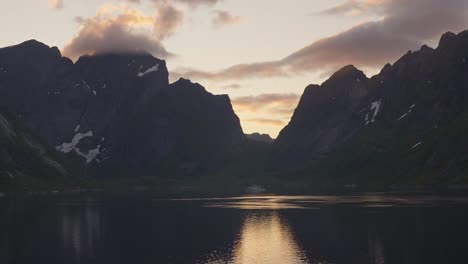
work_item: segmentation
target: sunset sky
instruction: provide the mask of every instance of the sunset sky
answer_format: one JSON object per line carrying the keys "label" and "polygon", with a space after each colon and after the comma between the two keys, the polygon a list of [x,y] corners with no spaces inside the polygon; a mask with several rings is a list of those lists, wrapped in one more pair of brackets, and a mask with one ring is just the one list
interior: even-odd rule
{"label": "sunset sky", "polygon": [[447,31],[459,32],[468,28],[468,0],[292,0],[288,1],[276,0],[115,0],[111,1],[93,0],[2,0],[0,4],[0,47],[17,44],[33,38],[52,46],[58,46],[64,55],[75,59],[85,53],[114,52],[145,50],[160,58],[167,60],[171,82],[182,76],[205,86],[207,90],[215,94],[229,94],[235,109],[241,120],[244,131],[268,133],[274,137],[289,120],[303,90],[309,84],[322,82],[334,71],[348,64],[354,64],[369,76],[378,72],[386,62],[392,63],[408,50],[417,50],[423,43],[435,47],[441,34]]}

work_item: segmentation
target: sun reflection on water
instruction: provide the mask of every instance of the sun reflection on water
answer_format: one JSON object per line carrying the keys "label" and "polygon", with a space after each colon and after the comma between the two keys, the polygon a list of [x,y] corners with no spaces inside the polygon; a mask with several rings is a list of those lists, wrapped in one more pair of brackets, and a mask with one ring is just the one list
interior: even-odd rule
{"label": "sun reflection on water", "polygon": [[295,263],[300,264],[309,262],[304,252],[299,246],[295,239],[287,222],[275,211],[252,211],[245,216],[238,238],[234,243],[229,253],[223,255],[221,254],[211,253],[206,259],[199,263],[216,264],[220,263],[241,264],[274,264]]}

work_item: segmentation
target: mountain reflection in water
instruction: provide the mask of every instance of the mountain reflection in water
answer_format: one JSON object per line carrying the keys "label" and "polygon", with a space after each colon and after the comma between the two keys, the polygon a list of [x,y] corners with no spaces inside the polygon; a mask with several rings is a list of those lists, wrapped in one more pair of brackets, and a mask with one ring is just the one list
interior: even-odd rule
{"label": "mountain reflection in water", "polygon": [[129,263],[196,264],[332,264],[393,264],[468,263],[468,200],[464,197],[411,196],[392,196],[373,194],[359,196],[260,196],[177,200],[138,198],[99,199],[77,198],[71,201],[64,198],[31,199],[22,201],[0,200],[0,263],[12,264],[35,263],[62,264],[125,264]]}
{"label": "mountain reflection in water", "polygon": [[80,263],[82,258],[87,258],[89,259],[95,257],[96,251],[95,243],[99,242],[100,238],[100,212],[99,208],[91,204],[86,204],[81,206],[64,206],[59,209],[60,232],[62,251],[67,252],[70,256],[74,256],[77,263]]}

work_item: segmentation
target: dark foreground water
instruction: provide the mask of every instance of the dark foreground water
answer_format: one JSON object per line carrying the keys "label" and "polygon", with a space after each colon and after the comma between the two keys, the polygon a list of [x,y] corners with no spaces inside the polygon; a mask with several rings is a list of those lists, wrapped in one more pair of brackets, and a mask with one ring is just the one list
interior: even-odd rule
{"label": "dark foreground water", "polygon": [[183,200],[137,199],[115,199],[67,198],[35,198],[22,201],[3,198],[0,202],[0,263],[45,263],[50,264],[105,263],[115,264],[122,263],[247,263],[276,263],[280,264],[297,263],[402,263],[468,263],[468,200],[464,198],[450,198],[422,196],[413,197],[367,195],[363,196],[288,196],[242,197],[226,199],[187,199]]}

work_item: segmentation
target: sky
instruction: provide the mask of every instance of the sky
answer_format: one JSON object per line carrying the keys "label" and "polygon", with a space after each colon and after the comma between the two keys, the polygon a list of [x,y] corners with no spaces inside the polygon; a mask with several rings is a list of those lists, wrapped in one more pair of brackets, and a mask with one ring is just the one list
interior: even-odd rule
{"label": "sky", "polygon": [[463,0],[225,0],[15,0],[2,0],[0,4],[0,47],[14,45],[30,39],[36,39],[50,46],[58,46],[63,55],[76,60],[80,55],[104,52],[120,52],[147,51],[156,57],[167,60],[171,82],[183,77],[202,84],[209,92],[216,94],[228,94],[246,133],[258,132],[267,133],[274,137],[288,123],[305,87],[310,84],[319,84],[341,67],[352,64],[365,72],[369,77],[379,72],[386,63],[392,63],[409,50],[418,50],[424,43],[435,48],[442,33],[449,31],[457,33],[468,29],[468,1]]}

